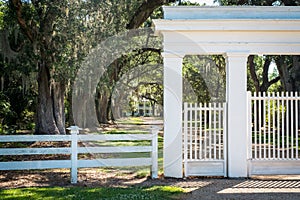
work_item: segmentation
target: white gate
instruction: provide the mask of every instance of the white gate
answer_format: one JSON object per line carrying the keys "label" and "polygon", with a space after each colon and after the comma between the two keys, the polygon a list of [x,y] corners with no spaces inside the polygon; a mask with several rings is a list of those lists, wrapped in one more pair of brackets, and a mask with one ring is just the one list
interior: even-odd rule
{"label": "white gate", "polygon": [[226,136],[226,103],[193,104],[188,103],[184,103],[184,114],[183,118],[184,124],[183,136],[184,144],[184,170],[185,176],[227,176],[226,159]]}
{"label": "white gate", "polygon": [[248,94],[250,114],[249,122],[248,135],[249,141],[248,156],[249,176],[254,175],[281,174],[300,174],[299,137],[299,125],[300,98],[297,93],[256,93],[252,96],[249,92]]}

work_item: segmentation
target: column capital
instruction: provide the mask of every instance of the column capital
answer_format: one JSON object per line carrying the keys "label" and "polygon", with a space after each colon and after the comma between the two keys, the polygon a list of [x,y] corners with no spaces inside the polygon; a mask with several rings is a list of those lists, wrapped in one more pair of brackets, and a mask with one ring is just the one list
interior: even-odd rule
{"label": "column capital", "polygon": [[225,58],[229,58],[230,56],[230,58],[235,57],[235,58],[240,57],[240,58],[244,58],[246,57],[247,59],[250,54],[250,52],[246,51],[229,51],[225,53],[224,56]]}
{"label": "column capital", "polygon": [[163,58],[174,58],[183,59],[184,57],[184,55],[179,53],[164,52],[162,54]]}

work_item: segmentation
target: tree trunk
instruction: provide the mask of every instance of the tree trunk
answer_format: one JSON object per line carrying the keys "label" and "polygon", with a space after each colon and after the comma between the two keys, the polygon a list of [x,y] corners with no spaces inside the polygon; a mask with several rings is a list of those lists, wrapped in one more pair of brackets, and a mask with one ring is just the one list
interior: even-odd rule
{"label": "tree trunk", "polygon": [[293,87],[294,88],[293,91],[295,91],[300,92],[300,57],[299,55],[295,55],[294,57],[293,55],[293,66],[292,71]]}
{"label": "tree trunk", "polygon": [[[286,56],[280,56],[275,60],[281,78],[281,82],[285,91],[290,92],[300,92],[300,56],[295,55],[295,56],[290,57]],[[289,117],[290,121],[296,121],[296,115],[295,114],[293,119],[290,115]],[[296,128],[299,129],[300,127],[300,118],[298,118],[298,121],[299,127]],[[292,64],[290,66],[286,63],[288,63],[292,60]],[[293,110],[288,112],[291,113],[293,112],[296,113],[296,112],[297,111]],[[298,107],[298,111],[297,112],[300,113],[300,107]],[[290,129],[292,128],[290,127],[286,127]],[[289,62],[286,60],[290,59]],[[291,109],[291,104],[289,107]],[[296,109],[297,108],[292,108],[292,109]]]}
{"label": "tree trunk", "polygon": [[65,134],[65,127],[64,104],[64,100],[65,86],[59,83],[51,83],[49,67],[43,62],[39,65],[38,78],[38,98],[37,111],[36,128],[35,132],[38,134]]}
{"label": "tree trunk", "polygon": [[104,90],[98,91],[97,92],[96,106],[97,116],[99,123],[108,123],[108,109],[109,99],[110,95],[108,90],[106,89],[102,89]]}
{"label": "tree trunk", "polygon": [[68,103],[66,108],[67,112],[66,117],[66,122],[68,125],[69,126],[74,125],[75,123],[72,106],[73,102],[72,95],[73,91],[72,87],[71,87],[67,94],[67,101]]}

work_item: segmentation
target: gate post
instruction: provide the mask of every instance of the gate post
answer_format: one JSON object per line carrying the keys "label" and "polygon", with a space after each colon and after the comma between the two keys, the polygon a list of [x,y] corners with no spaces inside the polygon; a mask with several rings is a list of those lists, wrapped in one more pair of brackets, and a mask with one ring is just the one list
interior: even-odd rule
{"label": "gate post", "polygon": [[182,64],[183,56],[169,53],[163,53],[164,59],[164,146],[163,150],[164,174],[167,177],[182,178],[183,174],[182,151]]}
{"label": "gate post", "polygon": [[240,52],[231,52],[226,54],[226,98],[228,105],[227,111],[228,115],[227,119],[228,121],[227,131],[228,137],[228,176],[231,177],[247,177],[247,122],[247,110],[248,106],[247,101],[247,93],[246,89],[247,83],[247,73],[246,69],[247,63],[248,53]]}

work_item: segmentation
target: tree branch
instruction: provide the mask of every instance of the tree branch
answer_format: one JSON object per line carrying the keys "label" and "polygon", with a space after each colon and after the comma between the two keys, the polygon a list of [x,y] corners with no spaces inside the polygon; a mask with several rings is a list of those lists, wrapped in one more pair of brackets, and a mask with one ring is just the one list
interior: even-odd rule
{"label": "tree branch", "polygon": [[251,77],[254,82],[254,85],[257,92],[258,92],[260,87],[259,85],[259,81],[255,71],[254,56],[255,55],[251,55],[248,57],[248,61],[250,72]]}
{"label": "tree branch", "polygon": [[14,8],[14,10],[16,14],[18,23],[20,26],[20,27],[25,34],[32,43],[33,41],[33,37],[32,30],[27,26],[26,22],[22,16],[22,6],[23,8],[21,0],[10,0],[10,1],[12,4]]}
{"label": "tree branch", "polygon": [[280,80],[280,76],[278,76],[275,78],[270,81],[269,80],[269,85],[271,85],[279,81]]}
{"label": "tree branch", "polygon": [[163,5],[168,3],[175,2],[175,0],[144,0],[143,2],[134,14],[129,22],[126,27],[128,29],[135,29],[141,26],[153,12],[155,9]]}
{"label": "tree branch", "polygon": [[[271,62],[271,60],[269,56],[266,56],[266,57],[263,67],[263,72],[262,76],[263,80],[261,88],[262,87],[264,87],[268,85],[269,83],[268,73]],[[265,90],[267,89],[266,87]]]}
{"label": "tree branch", "polygon": [[148,47],[143,48],[134,50],[133,51],[133,52],[137,52],[137,55],[147,52],[154,52],[158,54],[162,53],[161,52],[161,49],[154,48]]}

